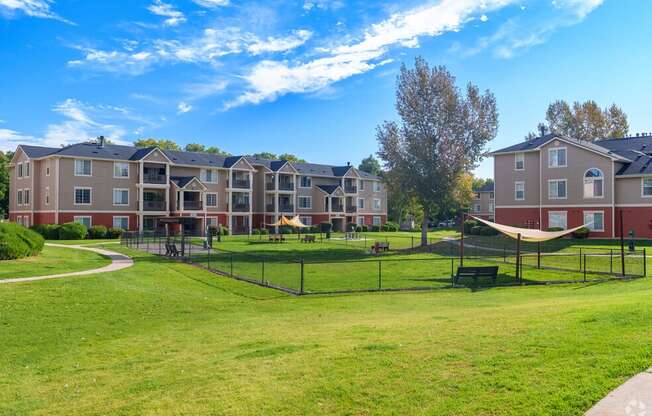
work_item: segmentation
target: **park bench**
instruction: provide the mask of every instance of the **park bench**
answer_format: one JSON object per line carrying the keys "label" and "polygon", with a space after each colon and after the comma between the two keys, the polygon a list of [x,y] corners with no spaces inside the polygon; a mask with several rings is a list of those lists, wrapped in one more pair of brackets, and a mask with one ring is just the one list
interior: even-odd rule
{"label": "park bench", "polygon": [[498,270],[498,266],[483,266],[479,267],[458,267],[456,275],[454,279],[454,283],[457,284],[461,278],[469,277],[473,278],[474,284],[478,284],[478,278],[483,277],[490,277],[493,284],[495,284]]}
{"label": "park bench", "polygon": [[285,239],[282,234],[270,234],[269,239],[269,241],[274,242],[281,242],[285,240]]}
{"label": "park bench", "polygon": [[378,243],[377,244],[377,248],[380,250],[387,251],[391,248],[390,247],[388,242],[380,242]]}
{"label": "park bench", "polygon": [[174,243],[170,244],[166,243],[165,246],[166,251],[165,255],[167,256],[174,257],[178,257],[180,253]]}
{"label": "park bench", "polygon": [[307,243],[314,243],[316,240],[314,235],[307,235],[303,237],[301,241]]}

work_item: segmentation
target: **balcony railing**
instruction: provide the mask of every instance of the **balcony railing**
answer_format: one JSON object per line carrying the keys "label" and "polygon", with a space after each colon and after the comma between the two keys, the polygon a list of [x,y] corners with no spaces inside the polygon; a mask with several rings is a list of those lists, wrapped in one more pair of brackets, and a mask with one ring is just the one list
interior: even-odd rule
{"label": "balcony railing", "polygon": [[294,189],[294,183],[292,182],[280,182],[279,184],[279,188],[280,190],[289,191],[293,191]]}
{"label": "balcony railing", "polygon": [[265,183],[265,189],[269,191],[274,190],[275,190],[275,186],[274,182],[269,182]]}
{"label": "balcony railing", "polygon": [[294,212],[294,206],[291,204],[281,204],[280,207],[279,212]]}
{"label": "balcony railing", "polygon": [[353,213],[357,212],[357,206],[347,206],[346,208],[346,212],[349,213]]}
{"label": "balcony railing", "polygon": [[166,211],[166,205],[165,201],[143,201],[143,210],[146,211]]}
{"label": "balcony railing", "polygon": [[345,185],[344,189],[345,191],[345,193],[352,194],[358,193],[357,192],[357,186],[353,185]]}
{"label": "balcony railing", "polygon": [[232,207],[232,211],[235,212],[249,212],[250,210],[250,205],[247,203],[234,203]]}
{"label": "balcony railing", "polygon": [[167,182],[167,176],[165,175],[155,174],[151,174],[145,173],[143,176],[143,183],[152,184],[166,184]]}
{"label": "balcony railing", "polygon": [[344,208],[342,204],[333,204],[331,212],[343,212],[344,210]]}
{"label": "balcony railing", "polygon": [[233,179],[231,187],[234,188],[245,189],[249,189],[250,187],[250,181],[247,179]]}
{"label": "balcony railing", "polygon": [[275,204],[271,203],[273,204],[266,204],[265,207],[266,212],[275,212]]}
{"label": "balcony railing", "polygon": [[194,200],[187,200],[183,202],[183,206],[184,210],[202,210],[202,205],[203,207],[202,201]]}

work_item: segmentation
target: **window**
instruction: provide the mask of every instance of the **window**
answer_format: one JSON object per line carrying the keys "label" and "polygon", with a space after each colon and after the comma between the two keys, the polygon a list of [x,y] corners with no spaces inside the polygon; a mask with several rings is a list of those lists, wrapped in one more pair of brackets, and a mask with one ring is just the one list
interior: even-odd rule
{"label": "window", "polygon": [[515,170],[524,170],[524,157],[525,157],[524,153],[516,153],[515,156]]}
{"label": "window", "polygon": [[584,176],[584,198],[599,198],[603,197],[603,187],[604,183],[602,171],[596,168],[592,168],[587,170]]}
{"label": "window", "polygon": [[18,163],[17,166],[17,176],[18,178],[22,178],[23,176],[23,165],[22,163]]}
{"label": "window", "polygon": [[358,185],[359,191],[363,191],[364,189],[364,185],[365,181],[361,179],[359,180],[358,181]]}
{"label": "window", "polygon": [[302,223],[307,226],[312,226],[312,217],[310,216],[300,216],[299,218]]}
{"label": "window", "polygon": [[75,188],[74,191],[74,204],[77,205],[90,205],[91,203],[91,188]]}
{"label": "window", "polygon": [[114,162],[114,178],[129,178],[129,163],[119,162]]}
{"label": "window", "polygon": [[28,189],[24,189],[23,192],[23,201],[25,205],[29,205],[30,203],[30,190]]}
{"label": "window", "polygon": [[601,211],[584,211],[584,224],[592,231],[604,231],[604,213]]}
{"label": "window", "polygon": [[49,187],[46,187],[45,190],[45,204],[48,205],[50,204],[50,191]]}
{"label": "window", "polygon": [[83,225],[87,228],[91,228],[92,224],[92,220],[90,216],[74,216],[74,221]]}
{"label": "window", "polygon": [[115,228],[119,228],[124,230],[128,230],[129,228],[129,217],[127,216],[114,216],[113,219],[113,225],[111,225]]}
{"label": "window", "polygon": [[298,185],[302,188],[310,188],[312,185],[312,178],[309,176],[302,176],[300,181],[300,185]]}
{"label": "window", "polygon": [[549,199],[566,199],[567,195],[566,192],[566,179],[561,180],[548,180],[549,195]]}
{"label": "window", "polygon": [[365,207],[365,200],[362,198],[358,198],[358,209],[364,209]]}
{"label": "window", "polygon": [[373,192],[380,192],[381,190],[380,182],[376,181],[374,181],[373,184]]}
{"label": "window", "polygon": [[548,151],[548,166],[553,168],[560,167],[567,167],[566,148],[550,148]]}
{"label": "window", "polygon": [[17,193],[17,205],[22,205],[23,203],[23,192],[22,190],[18,190]]}
{"label": "window", "polygon": [[361,226],[364,225],[364,218],[363,216],[359,216],[357,217],[356,218],[356,224]]}
{"label": "window", "polygon": [[218,198],[216,193],[207,193],[205,194],[206,198],[206,206],[209,207],[216,207],[218,203],[217,204],[218,199],[216,198]]}
{"label": "window", "polygon": [[652,197],[652,178],[642,178],[641,187],[641,196],[644,197]]}
{"label": "window", "polygon": [[525,183],[523,182],[515,182],[515,200],[524,200],[525,194]]}
{"label": "window", "polygon": [[380,210],[381,208],[381,200],[379,199],[373,199],[373,209],[376,210]]}
{"label": "window", "polygon": [[490,213],[493,213],[494,211],[494,203],[489,203],[489,204],[488,208]]}
{"label": "window", "polygon": [[299,196],[298,199],[298,207],[301,209],[311,209],[312,207],[312,201],[311,197],[307,196]]}
{"label": "window", "polygon": [[30,174],[30,162],[25,162],[24,165],[24,176],[27,178],[29,178]]}
{"label": "window", "polygon": [[48,158],[48,160],[46,160],[46,176],[50,176],[50,168],[51,162]]}
{"label": "window", "polygon": [[77,176],[91,176],[92,172],[91,164],[91,160],[84,160],[76,159],[74,162],[74,175]]}
{"label": "window", "polygon": [[481,212],[481,205],[479,204],[475,204],[474,209],[475,212]]}
{"label": "window", "polygon": [[494,199],[494,192],[490,192],[489,197],[490,199]]}
{"label": "window", "polygon": [[217,183],[218,181],[218,175],[216,170],[206,169],[202,169],[201,174],[202,181],[206,182],[207,183]]}
{"label": "window", "polygon": [[127,189],[120,189],[114,188],[113,191],[113,205],[128,205],[129,203],[129,190]]}
{"label": "window", "polygon": [[216,217],[207,217],[207,226],[217,226],[218,224],[218,218]]}
{"label": "window", "polygon": [[379,216],[374,216],[372,220],[372,224],[376,226],[380,226],[381,224],[381,217]]}
{"label": "window", "polygon": [[567,229],[567,211],[548,211],[548,227],[553,228],[560,228]]}

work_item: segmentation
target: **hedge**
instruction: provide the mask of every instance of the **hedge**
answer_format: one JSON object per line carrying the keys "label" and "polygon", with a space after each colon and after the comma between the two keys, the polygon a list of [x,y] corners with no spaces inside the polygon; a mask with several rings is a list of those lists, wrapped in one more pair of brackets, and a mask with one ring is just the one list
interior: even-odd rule
{"label": "hedge", "polygon": [[106,238],[113,239],[115,239],[120,238],[124,231],[122,228],[116,227],[111,227],[107,229]]}
{"label": "hedge", "polygon": [[36,224],[29,228],[41,235],[44,239],[51,240],[55,240],[59,238],[59,231],[60,225],[56,224]]}
{"label": "hedge", "polygon": [[39,254],[42,250],[44,245],[44,239],[40,234],[21,225],[14,223],[0,223],[0,260],[18,259]]}
{"label": "hedge", "polygon": [[573,237],[576,238],[581,239],[588,238],[588,236],[590,231],[588,227],[581,227],[572,233]]}
{"label": "hedge", "polygon": [[389,221],[386,222],[386,223],[382,225],[381,229],[384,231],[393,232],[395,232],[399,230],[399,225],[396,223]]}
{"label": "hedge", "polygon": [[62,225],[59,229],[59,240],[76,240],[85,239],[88,233],[88,229],[82,224],[74,222],[70,222]]}
{"label": "hedge", "polygon": [[88,237],[92,239],[103,239],[107,237],[107,233],[108,231],[107,227],[106,227],[102,225],[93,225],[88,231]]}
{"label": "hedge", "polygon": [[320,231],[326,233],[331,232],[332,230],[332,224],[329,222],[321,222],[319,226],[320,226]]}

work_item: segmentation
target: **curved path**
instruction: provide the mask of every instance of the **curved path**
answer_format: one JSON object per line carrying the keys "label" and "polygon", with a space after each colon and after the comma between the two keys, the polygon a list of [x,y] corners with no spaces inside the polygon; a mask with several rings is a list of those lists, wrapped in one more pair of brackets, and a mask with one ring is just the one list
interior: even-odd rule
{"label": "curved path", "polygon": [[0,284],[5,283],[10,283],[25,282],[52,279],[74,276],[78,276],[102,273],[115,271],[127,268],[133,266],[134,262],[130,257],[116,252],[104,249],[84,246],[85,245],[69,245],[50,243],[46,243],[46,245],[56,247],[79,249],[95,252],[111,259],[111,264],[103,267],[94,269],[50,275],[28,277],[22,278],[13,278],[0,280]]}

